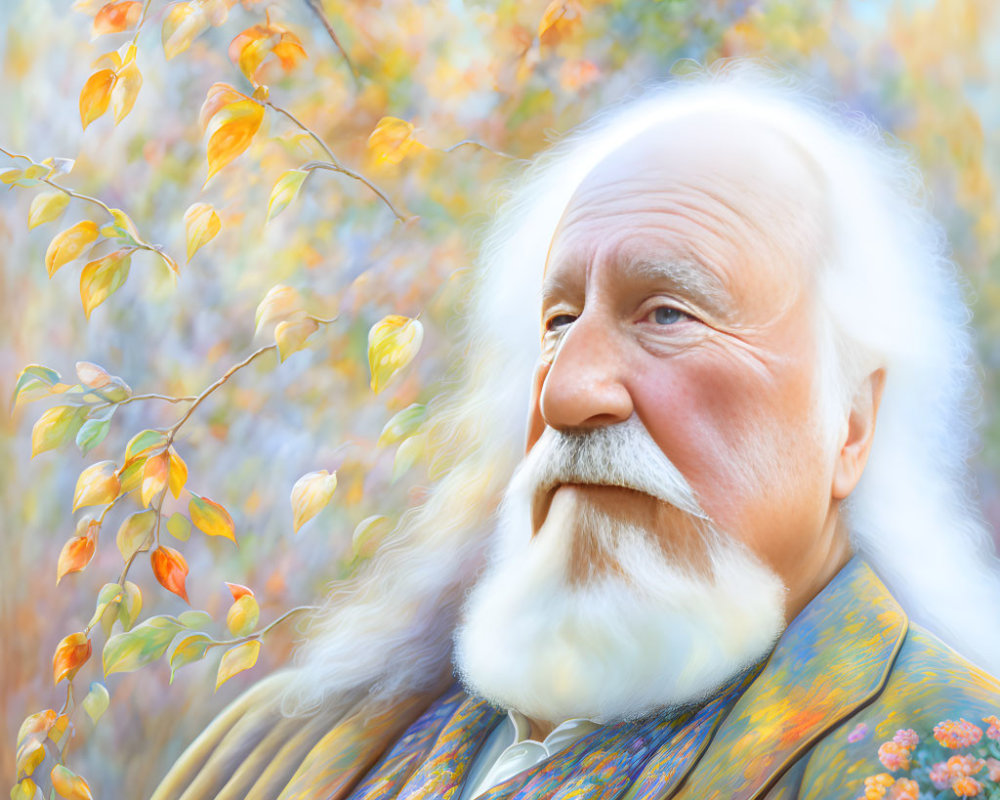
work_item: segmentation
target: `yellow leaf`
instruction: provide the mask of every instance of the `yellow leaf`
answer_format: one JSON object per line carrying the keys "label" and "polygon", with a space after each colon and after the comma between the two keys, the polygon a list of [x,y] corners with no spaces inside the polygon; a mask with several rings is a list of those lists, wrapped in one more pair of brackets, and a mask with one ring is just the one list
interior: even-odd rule
{"label": "yellow leaf", "polygon": [[394,415],[384,426],[375,446],[380,447],[395,443],[413,434],[426,417],[426,407],[421,404],[412,404]]}
{"label": "yellow leaf", "polygon": [[142,74],[134,60],[124,65],[119,72],[111,93],[111,102],[116,125],[130,112],[133,107],[143,82]]}
{"label": "yellow leaf", "polygon": [[391,520],[383,515],[373,515],[362,520],[356,527],[352,536],[352,548],[355,555],[361,557],[370,557],[381,538],[392,528]]}
{"label": "yellow leaf", "polygon": [[412,466],[424,454],[426,445],[426,435],[418,434],[405,439],[399,446],[395,454],[391,478],[393,483]]}
{"label": "yellow leaf", "polygon": [[137,457],[145,455],[150,451],[166,444],[166,434],[161,431],[150,429],[145,429],[131,438],[126,447],[125,459],[127,463]]}
{"label": "yellow leaf", "polygon": [[275,184],[269,198],[266,221],[270,221],[275,216],[283,211],[297,194],[301,186],[308,175],[308,171],[293,169],[285,171]]}
{"label": "yellow leaf", "polygon": [[25,777],[11,791],[11,800],[45,800],[36,783],[30,778]]}
{"label": "yellow leaf", "polygon": [[55,448],[75,436],[83,422],[83,416],[86,412],[86,408],[70,406],[57,406],[45,411],[32,428],[32,457],[42,452]]}
{"label": "yellow leaf", "polygon": [[172,446],[169,449],[168,481],[170,490],[175,498],[179,498],[180,493],[186,483],[188,472],[186,464]]}
{"label": "yellow leaf", "polygon": [[143,475],[140,492],[142,505],[146,506],[167,487],[169,463],[169,455],[165,450],[147,458],[143,470]]}
{"label": "yellow leaf", "polygon": [[207,29],[209,21],[202,9],[189,2],[177,2],[171,4],[165,13],[161,32],[161,39],[167,61],[171,59],[188,48],[197,36]]}
{"label": "yellow leaf", "polygon": [[204,656],[212,642],[211,638],[201,633],[195,633],[180,640],[171,655],[169,661],[171,669],[170,683],[172,683],[176,670],[182,666],[198,661]]}
{"label": "yellow leaf", "polygon": [[62,764],[57,764],[52,769],[50,775],[53,787],[58,794],[67,800],[92,800],[91,789],[84,779]]}
{"label": "yellow leaf", "polygon": [[337,485],[336,472],[330,473],[326,470],[321,470],[308,473],[299,478],[294,485],[291,494],[291,502],[293,513],[293,528],[296,533],[302,525],[313,517],[324,507],[328,504],[333,495]]}
{"label": "yellow leaf", "polygon": [[16,747],[20,747],[27,736],[34,734],[40,734],[39,738],[44,738],[56,720],[57,715],[55,711],[51,709],[47,709],[28,716],[23,722],[19,729],[16,740]]}
{"label": "yellow leaf", "polygon": [[111,627],[118,613],[120,602],[123,596],[121,585],[114,583],[108,583],[103,586],[98,595],[94,612],[87,626],[92,628],[100,622],[106,635],[110,634]]}
{"label": "yellow leaf", "polygon": [[192,498],[189,503],[189,516],[194,525],[208,535],[213,536],[222,536],[235,542],[234,525],[232,518],[224,507],[208,498],[192,494]]}
{"label": "yellow leaf", "polygon": [[303,313],[300,317],[281,321],[275,326],[275,338],[278,348],[280,360],[284,361],[287,357],[305,347],[307,339],[319,328],[319,324],[314,318]]}
{"label": "yellow leaf", "polygon": [[28,230],[32,229],[37,226],[55,219],[63,212],[69,203],[71,197],[64,192],[55,190],[41,193],[34,197],[29,209],[28,222]]}
{"label": "yellow leaf", "polygon": [[219,665],[215,688],[216,690],[225,682],[235,675],[252,667],[256,663],[260,649],[260,642],[256,640],[250,640],[230,649],[223,656]]}
{"label": "yellow leaf", "polygon": [[226,621],[228,629],[234,637],[241,637],[251,633],[258,624],[260,611],[258,603],[252,594],[244,594],[233,603],[228,612]]}
{"label": "yellow leaf", "polygon": [[101,69],[91,75],[82,89],[79,100],[79,107],[83,128],[87,128],[89,124],[101,116],[106,110],[111,98],[111,94],[116,78],[115,72],[110,69]]}
{"label": "yellow leaf", "polygon": [[107,460],[90,465],[81,472],[77,480],[74,495],[72,512],[83,506],[100,505],[112,502],[118,495],[121,487],[114,462]]}
{"label": "yellow leaf", "polygon": [[371,375],[371,388],[376,393],[382,391],[395,374],[409,363],[419,350],[423,336],[423,328],[418,320],[396,315],[389,315],[370,328],[368,339],[368,357]]}
{"label": "yellow leaf", "polygon": [[17,747],[15,767],[18,778],[30,776],[45,758],[45,748],[41,740],[32,735]]}
{"label": "yellow leaf", "polygon": [[[113,218],[114,226],[119,230],[109,235],[127,239],[130,238],[136,242],[141,241],[138,231],[135,224],[127,214],[120,209],[112,208],[110,211]],[[128,235],[122,237],[122,232]]]}
{"label": "yellow leaf", "polygon": [[221,221],[214,207],[206,202],[192,204],[185,212],[184,217],[187,245],[187,259],[189,262],[195,252],[217,235],[221,228]]}
{"label": "yellow leaf", "polygon": [[130,253],[132,248],[126,247],[115,251],[101,258],[86,264],[81,272],[80,283],[80,293],[85,315],[88,319],[93,310],[123,285],[128,276],[130,267]]}
{"label": "yellow leaf", "polygon": [[394,117],[389,116],[381,118],[367,140],[368,151],[377,165],[395,165],[399,163],[416,147],[423,147],[413,136],[414,126],[407,121]]}
{"label": "yellow leaf", "polygon": [[190,538],[191,528],[192,526],[189,520],[180,512],[176,512],[167,520],[167,529],[170,534],[181,541],[186,541]]}
{"label": "yellow leaf", "polygon": [[554,45],[571,35],[578,30],[582,23],[582,7],[579,0],[552,0],[544,11],[539,26],[538,34],[540,43],[544,45]]}
{"label": "yellow leaf", "polygon": [[221,82],[213,83],[209,88],[204,101],[199,112],[199,126],[204,133],[213,116],[224,107],[232,103],[251,99],[246,95],[240,92],[228,84]]}
{"label": "yellow leaf", "polygon": [[241,100],[225,106],[215,113],[208,126],[208,136],[207,157],[209,169],[208,179],[233,160],[249,146],[263,119],[263,106],[252,100]]}
{"label": "yellow leaf", "polygon": [[98,227],[92,220],[83,220],[56,235],[48,246],[45,258],[46,267],[50,278],[61,266],[80,256],[86,247],[98,238]]}
{"label": "yellow leaf", "polygon": [[136,553],[150,550],[153,539],[153,531],[157,516],[157,512],[151,508],[144,511],[135,513],[126,518],[121,525],[116,536],[116,544],[123,558],[127,563]]}
{"label": "yellow leaf", "polygon": [[259,331],[261,327],[270,323],[284,320],[302,311],[304,304],[303,298],[297,290],[286,285],[278,284],[271,288],[257,307],[255,315],[255,332]]}
{"label": "yellow leaf", "polygon": [[124,588],[124,595],[120,603],[118,610],[118,618],[121,623],[124,630],[129,631],[132,627],[137,619],[142,608],[142,596],[140,588],[134,583],[130,581],[125,581]]}

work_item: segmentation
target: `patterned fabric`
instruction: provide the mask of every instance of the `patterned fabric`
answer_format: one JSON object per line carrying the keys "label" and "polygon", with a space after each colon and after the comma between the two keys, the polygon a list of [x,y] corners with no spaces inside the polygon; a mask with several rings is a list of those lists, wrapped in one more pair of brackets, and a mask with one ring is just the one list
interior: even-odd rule
{"label": "patterned fabric", "polygon": [[[852,800],[864,794],[864,778],[881,771],[876,746],[900,728],[923,729],[943,719],[976,719],[1000,712],[1000,684],[908,619],[868,566],[854,557],[790,624],[766,661],[732,681],[702,707],[604,726],[562,751],[487,791],[483,800],[732,800]],[[275,800],[456,800],[474,756],[502,714],[454,686],[438,698],[412,697],[387,711],[368,708],[364,702],[332,721],[314,720],[300,725],[302,744],[282,745],[266,700],[280,689],[277,676],[232,705],[186,752],[155,794],[155,800]],[[253,782],[252,792],[236,790]]]}

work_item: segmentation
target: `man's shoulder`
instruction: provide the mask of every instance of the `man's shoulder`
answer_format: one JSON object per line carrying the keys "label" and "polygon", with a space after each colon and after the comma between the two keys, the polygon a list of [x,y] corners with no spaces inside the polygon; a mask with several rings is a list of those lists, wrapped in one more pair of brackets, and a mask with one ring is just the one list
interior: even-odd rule
{"label": "man's shoulder", "polygon": [[[880,692],[869,704],[832,729],[808,753],[799,798],[854,798],[865,795],[865,788],[881,783],[885,788],[893,781],[906,788],[905,780],[928,781],[927,768],[946,761],[953,755],[976,754],[978,750],[995,744],[989,736],[1000,736],[1000,731],[985,720],[1000,713],[1000,680],[969,660],[923,627],[910,621],[905,637]],[[981,777],[986,775],[986,767],[980,767]],[[926,767],[920,774],[920,763]]]}

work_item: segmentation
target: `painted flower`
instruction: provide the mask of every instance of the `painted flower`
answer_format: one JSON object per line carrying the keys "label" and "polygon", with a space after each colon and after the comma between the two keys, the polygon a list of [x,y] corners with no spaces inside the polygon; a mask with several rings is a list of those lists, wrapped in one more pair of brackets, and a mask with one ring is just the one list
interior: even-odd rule
{"label": "painted flower", "polygon": [[976,758],[970,755],[956,755],[949,758],[945,765],[946,770],[951,778],[955,778],[968,777],[976,774],[985,766],[985,762],[981,759]]}
{"label": "painted flower", "polygon": [[850,743],[856,743],[868,737],[869,729],[866,723],[859,723],[847,734],[847,741]]}
{"label": "painted flower", "polygon": [[934,738],[943,746],[952,749],[957,749],[965,747],[970,747],[978,743],[982,736],[982,730],[977,726],[961,718],[959,721],[947,720],[940,722],[934,729]]}
{"label": "painted flower", "polygon": [[909,768],[909,761],[910,749],[894,741],[888,741],[881,745],[878,752],[878,757],[883,766],[891,772]]}
{"label": "painted flower", "polygon": [[886,794],[886,789],[894,783],[893,777],[886,773],[879,773],[879,774],[866,778],[864,782],[865,793],[864,794],[864,800],[882,800]]}
{"label": "painted flower", "polygon": [[952,779],[947,766],[944,762],[940,762],[933,765],[928,776],[936,789],[943,789],[950,788]]}
{"label": "painted flower", "polygon": [[891,788],[889,792],[889,800],[920,800],[919,787],[916,781],[904,778],[899,778]]}
{"label": "painted flower", "polygon": [[919,737],[915,731],[911,729],[899,729],[893,737],[893,741],[898,744],[909,749],[916,747],[920,740]]}
{"label": "painted flower", "polygon": [[952,783],[952,788],[956,795],[960,797],[973,797],[977,795],[981,792],[982,788],[981,784],[973,778],[969,777],[963,777],[955,779]]}
{"label": "painted flower", "polygon": [[986,736],[991,739],[1000,741],[1000,719],[995,715],[991,715],[982,719],[982,721],[988,724],[988,728],[986,732]]}
{"label": "painted flower", "polygon": [[988,758],[983,762],[988,771],[989,778],[991,781],[1000,782],[1000,761],[993,758]]}

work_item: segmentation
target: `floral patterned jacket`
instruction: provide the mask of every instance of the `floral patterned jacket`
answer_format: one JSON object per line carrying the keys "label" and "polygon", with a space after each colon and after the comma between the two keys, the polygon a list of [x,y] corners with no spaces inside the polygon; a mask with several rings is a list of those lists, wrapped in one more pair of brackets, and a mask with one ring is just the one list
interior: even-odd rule
{"label": "floral patterned jacket", "polygon": [[[702,707],[687,712],[604,726],[570,747],[487,792],[485,800],[695,800],[767,798],[904,800],[966,796],[1000,799],[1000,683],[909,619],[866,563],[855,556],[790,624],[766,661],[736,679]],[[273,701],[288,673],[279,673],[261,682],[225,710],[187,750],[153,795],[153,800],[265,799],[296,800],[455,800],[473,757],[501,713],[455,686],[437,698],[413,697],[384,713],[374,713],[363,699],[345,712],[283,719]]]}

